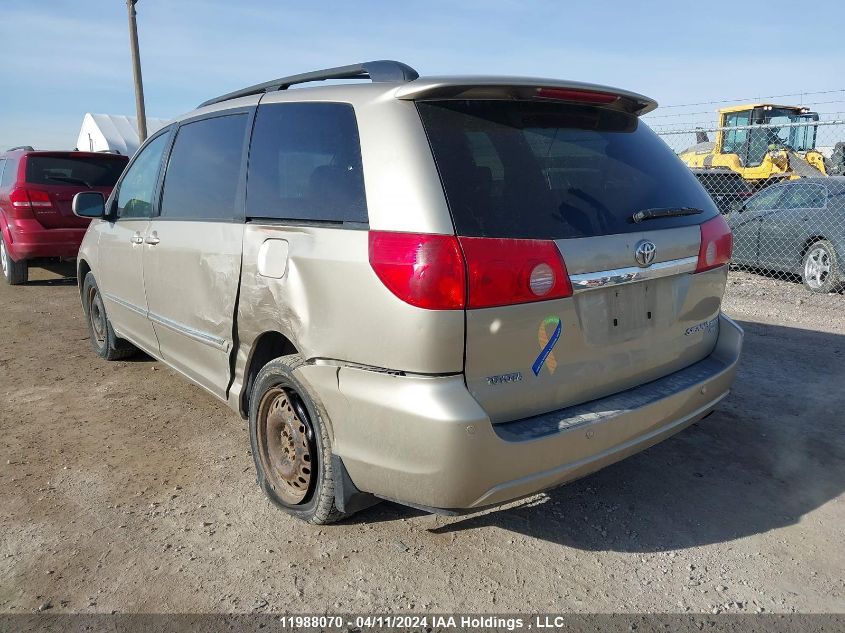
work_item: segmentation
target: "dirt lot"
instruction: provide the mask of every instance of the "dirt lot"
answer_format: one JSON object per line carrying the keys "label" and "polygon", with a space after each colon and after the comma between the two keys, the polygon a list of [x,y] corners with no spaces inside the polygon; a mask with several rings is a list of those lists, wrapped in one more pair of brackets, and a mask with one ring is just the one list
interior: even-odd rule
{"label": "dirt lot", "polygon": [[234,413],[147,356],[118,364],[101,361],[89,350],[75,284],[36,270],[37,281],[24,287],[0,286],[0,612],[191,612],[450,611],[707,612],[845,612],[843,525],[845,521],[845,296],[811,297],[800,285],[739,273],[733,275],[726,308],[746,328],[746,351],[735,391],[716,414],[665,443],[567,487],[498,510],[463,518],[436,518],[392,504],[382,504],[343,524],[319,529],[299,523],[271,507],[255,485],[246,426]]}

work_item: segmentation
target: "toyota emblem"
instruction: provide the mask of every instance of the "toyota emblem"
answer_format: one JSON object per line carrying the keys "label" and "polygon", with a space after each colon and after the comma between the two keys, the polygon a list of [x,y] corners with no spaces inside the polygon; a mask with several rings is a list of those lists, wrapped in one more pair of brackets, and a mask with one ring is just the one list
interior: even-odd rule
{"label": "toyota emblem", "polygon": [[646,240],[641,240],[635,247],[634,257],[637,263],[640,267],[649,267],[654,261],[656,253],[656,247],[653,242]]}

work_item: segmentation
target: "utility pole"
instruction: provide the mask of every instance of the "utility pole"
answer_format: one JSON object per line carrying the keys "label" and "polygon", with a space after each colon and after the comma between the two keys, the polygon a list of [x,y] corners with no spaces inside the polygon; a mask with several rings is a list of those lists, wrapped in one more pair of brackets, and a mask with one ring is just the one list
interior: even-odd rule
{"label": "utility pole", "polygon": [[147,136],[147,131],[142,76],[141,71],[139,49],[137,30],[135,5],[138,0],[126,0],[128,14],[130,42],[136,102],[138,133],[140,143],[144,142]]}

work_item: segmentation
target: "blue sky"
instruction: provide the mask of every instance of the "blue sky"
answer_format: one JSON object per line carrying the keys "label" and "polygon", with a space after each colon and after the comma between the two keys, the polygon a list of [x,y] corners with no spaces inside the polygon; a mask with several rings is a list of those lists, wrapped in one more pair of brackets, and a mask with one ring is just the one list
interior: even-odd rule
{"label": "blue sky", "polygon": [[[806,103],[830,102],[816,107],[823,112],[845,112],[845,44],[842,39],[845,5],[842,1],[721,3],[605,0],[601,2],[478,0],[379,2],[288,2],[280,0],[139,0],[137,7],[148,116],[168,118],[189,110],[208,97],[287,74],[372,59],[400,59],[425,74],[471,73],[546,76],[609,84],[645,93],[665,105],[816,91],[840,91],[805,97]],[[0,148],[24,143],[44,148],[72,148],[85,112],[135,114],[124,0],[1,0],[0,33],[4,54],[0,70]],[[695,121],[713,122],[715,105],[657,111],[653,125],[684,120],[661,115],[695,112]]]}

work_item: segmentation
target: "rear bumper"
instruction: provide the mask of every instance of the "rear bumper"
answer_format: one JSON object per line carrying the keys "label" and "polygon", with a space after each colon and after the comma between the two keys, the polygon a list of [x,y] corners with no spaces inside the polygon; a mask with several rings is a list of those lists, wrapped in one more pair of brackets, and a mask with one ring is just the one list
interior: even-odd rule
{"label": "rear bumper", "polygon": [[49,257],[72,258],[76,257],[87,227],[79,228],[46,228],[33,219],[11,219],[7,226],[8,233],[4,232],[8,252],[13,260],[18,261],[42,257]]}
{"label": "rear bumper", "polygon": [[353,368],[313,365],[301,369],[303,379],[309,383],[322,400],[332,421],[333,451],[340,456],[353,482],[360,490],[413,505],[445,509],[471,509],[502,503],[572,481],[653,445],[706,416],[729,393],[741,351],[743,332],[731,319],[721,315],[719,340],[710,356],[692,366],[651,383],[589,403],[510,423],[493,425],[467,390],[461,376],[434,378],[398,376]]}

